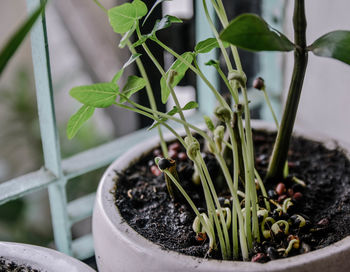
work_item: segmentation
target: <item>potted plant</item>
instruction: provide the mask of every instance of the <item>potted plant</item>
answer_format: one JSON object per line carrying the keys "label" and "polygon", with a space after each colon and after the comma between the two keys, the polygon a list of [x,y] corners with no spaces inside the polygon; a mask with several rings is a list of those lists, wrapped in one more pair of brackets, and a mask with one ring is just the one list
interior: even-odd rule
{"label": "potted plant", "polygon": [[[116,106],[142,114],[154,120],[150,129],[158,129],[159,139],[138,146],[117,160],[106,172],[99,186],[93,219],[94,242],[99,268],[103,271],[125,270],[140,271],[214,271],[283,271],[298,271],[302,266],[305,271],[326,268],[328,272],[349,268],[350,264],[345,257],[350,251],[349,237],[326,248],[291,258],[286,258],[321,247],[320,238],[324,233],[330,233],[328,216],[318,212],[310,218],[303,212],[311,209],[312,190],[322,192],[322,182],[314,182],[313,178],[303,181],[300,176],[309,177],[293,162],[286,161],[307,63],[308,51],[320,56],[331,57],[350,64],[350,31],[337,31],[326,34],[307,47],[305,38],[306,20],[303,0],[295,0],[293,23],[295,34],[294,43],[281,33],[270,28],[262,18],[251,14],[243,14],[229,23],[221,0],[211,2],[224,29],[220,34],[216,29],[209,14],[206,0],[202,1],[206,16],[214,36],[198,43],[192,52],[186,52],[180,55],[157,38],[157,32],[182,21],[176,17],[168,15],[157,21],[151,33],[143,34],[140,28],[154,8],[149,11],[141,0],[136,0],[107,10],[95,0],[107,14],[114,31],[123,35],[119,46],[127,46],[132,54],[131,58],[110,82],[72,88],[70,94],[84,105],[69,120],[67,128],[68,137],[73,137],[81,125],[92,116],[95,108]],[[257,143],[259,137],[254,136],[245,76],[236,46],[253,51],[294,51],[295,65],[281,124],[276,120],[277,135],[268,167],[264,170],[263,163],[267,164],[267,146]],[[204,81],[216,97],[218,105],[214,113],[216,121],[207,116],[203,116],[207,129],[188,122],[183,112],[198,106],[195,100],[181,106],[173,89],[190,69]],[[229,74],[224,74],[218,61],[212,60],[208,62],[223,80],[234,102],[232,108],[201,71],[197,63],[197,55],[211,51],[219,47]],[[136,51],[141,46],[162,75],[160,83],[162,102],[166,103],[170,96],[176,104],[171,111],[164,113],[157,111],[147,73]],[[190,243],[190,249],[177,249],[178,252],[186,252],[205,259],[191,257],[161,249],[135,232],[125,221],[132,225],[140,233],[151,226],[151,232],[162,232],[158,242],[165,248],[173,248],[166,241],[176,243],[183,238]],[[294,160],[301,160],[305,155],[305,148],[315,148],[323,154],[318,157],[329,157],[329,151],[320,144],[298,139],[293,146],[297,154],[289,156]],[[150,41],[177,58],[166,72],[148,48]],[[142,77],[130,76],[122,90],[117,83],[126,66],[135,61]],[[130,99],[132,95],[143,88],[147,91],[150,107],[143,106]],[[268,105],[270,105],[263,79],[259,78],[254,82],[254,87],[263,91]],[[161,127],[169,130],[177,142],[168,144]],[[173,127],[167,120],[173,121],[183,126],[183,133]],[[343,164],[348,165],[348,159],[340,152],[335,152]],[[326,196],[320,194],[316,202],[329,203]],[[275,137],[266,132],[262,137],[266,140]],[[228,50],[233,53],[234,66],[229,57]],[[136,43],[129,40],[134,33],[137,37]],[[149,152],[155,153],[154,163]],[[208,257],[218,258],[224,261],[212,260]],[[324,162],[315,159],[316,165]],[[153,222],[155,216],[161,223]],[[157,0],[154,7],[163,1]],[[137,165],[133,163],[141,156]],[[162,205],[154,203],[156,198]],[[266,264],[255,263],[271,261]],[[311,165],[310,171],[315,172]],[[300,131],[306,137],[307,133]]]}
{"label": "potted plant", "polygon": [[8,271],[6,272],[17,271],[42,272],[48,271],[53,272],[69,271],[84,272],[93,272],[94,270],[78,260],[52,249],[36,246],[24,244],[5,242],[0,242],[0,271]]}

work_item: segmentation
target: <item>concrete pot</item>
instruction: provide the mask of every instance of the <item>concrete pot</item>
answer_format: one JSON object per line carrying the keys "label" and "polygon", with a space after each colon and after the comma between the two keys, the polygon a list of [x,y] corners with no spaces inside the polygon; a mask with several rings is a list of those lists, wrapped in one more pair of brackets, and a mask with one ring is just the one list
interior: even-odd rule
{"label": "concrete pot", "polygon": [[[312,272],[316,271],[331,272],[350,271],[350,236],[328,247],[305,254],[293,257],[271,261],[265,264],[247,262],[210,260],[188,256],[175,252],[164,250],[157,245],[147,240],[131,228],[123,219],[114,203],[114,197],[111,192],[115,187],[115,170],[120,171],[125,169],[141,155],[149,151],[158,144],[158,139],[152,139],[134,147],[118,159],[107,169],[100,182],[97,194],[93,215],[93,233],[96,259],[100,272],[126,271],[139,272],[143,271],[162,272],[180,271],[193,272],[197,271],[206,272],[259,271]],[[330,140],[323,136],[310,132],[296,129],[296,135],[315,140],[324,142],[326,146],[331,147],[335,144],[334,140]],[[261,121],[255,121],[253,127],[270,130],[274,127]],[[350,147],[340,143],[345,150],[349,151]]]}
{"label": "concrete pot", "polygon": [[85,272],[94,272],[94,270],[85,264],[76,259],[54,250],[42,247],[24,244],[5,242],[0,242],[0,256],[19,265],[25,265],[38,270],[41,272]]}

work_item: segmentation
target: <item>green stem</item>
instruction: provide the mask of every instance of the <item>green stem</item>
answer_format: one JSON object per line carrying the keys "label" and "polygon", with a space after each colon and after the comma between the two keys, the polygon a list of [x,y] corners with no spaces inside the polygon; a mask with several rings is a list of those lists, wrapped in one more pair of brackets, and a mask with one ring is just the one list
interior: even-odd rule
{"label": "green stem", "polygon": [[286,103],[273,151],[268,170],[266,178],[269,179],[275,180],[279,178],[283,178],[284,165],[287,159],[289,145],[293,129],[298,107],[308,60],[308,52],[306,48],[306,21],[304,0],[295,0],[293,20],[294,32],[296,47],[294,51],[294,65],[293,72]]}
{"label": "green stem", "polygon": [[[136,62],[136,63],[141,74],[146,83],[146,90],[148,98],[150,105],[153,110],[157,110],[157,108],[156,104],[151,85],[149,79],[142,62],[139,57],[138,59],[137,57]],[[161,147],[164,157],[168,157],[168,151],[166,143],[164,139],[162,131],[159,125],[157,129],[158,130],[158,134],[160,138],[160,143]],[[131,40],[127,40],[127,45],[130,51],[133,55],[137,53],[135,49],[132,45],[130,41]],[[157,117],[156,114],[155,117]]]}
{"label": "green stem", "polygon": [[108,10],[98,1],[100,0],[93,0],[101,9],[102,10],[107,14],[108,14]]}

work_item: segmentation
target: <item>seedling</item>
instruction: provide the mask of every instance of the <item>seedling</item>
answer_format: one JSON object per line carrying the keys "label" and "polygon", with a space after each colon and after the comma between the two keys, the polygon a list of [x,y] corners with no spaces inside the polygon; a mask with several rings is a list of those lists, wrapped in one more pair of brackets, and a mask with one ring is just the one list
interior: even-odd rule
{"label": "seedling", "polygon": [[[274,215],[289,217],[287,211],[301,195],[289,190],[290,198],[284,182],[278,184],[275,192],[267,194],[263,180],[283,181],[288,169],[287,154],[307,64],[308,51],[320,56],[331,57],[350,64],[350,31],[337,31],[326,34],[309,46],[306,45],[305,31],[306,27],[304,0],[295,0],[293,23],[295,34],[294,43],[281,33],[269,27],[263,19],[254,14],[242,14],[229,23],[222,0],[210,0],[224,30],[219,34],[208,11],[207,4],[208,0],[201,0],[213,36],[198,43],[193,51],[178,53],[158,39],[157,33],[182,20],[169,15],[156,21],[153,30],[149,33],[143,33],[142,26],[157,5],[166,0],[157,0],[150,12],[142,0],[135,0],[107,10],[98,1],[94,0],[107,15],[114,32],[123,35],[119,47],[128,47],[131,54],[129,61],[116,74],[110,82],[72,88],[70,95],[85,105],[70,119],[67,128],[68,138],[73,137],[84,122],[92,116],[94,109],[115,106],[146,116],[155,121],[149,129],[158,128],[164,158],[154,160],[160,171],[164,173],[169,193],[174,199],[173,186],[180,192],[196,216],[192,226],[198,240],[202,241],[209,240],[209,251],[220,250],[223,259],[248,260],[254,249],[253,244],[282,235],[282,240],[289,233],[292,227],[301,228],[306,225],[306,220],[298,214],[276,222]],[[280,125],[271,106],[263,80],[259,78],[255,85],[262,90],[274,117],[278,133],[267,175],[263,179],[255,168],[254,152],[246,78],[236,46],[253,51],[294,51],[295,64],[285,109]],[[203,116],[209,132],[189,123],[183,111],[197,108],[198,104],[193,100],[181,106],[174,88],[190,70],[204,81],[216,98],[218,105],[213,114],[219,119],[221,125],[214,125],[210,117]],[[186,156],[194,165],[194,181],[199,182],[202,187],[207,211],[203,213],[199,212],[191,197],[184,189],[177,173],[174,161],[169,158],[169,153],[163,138],[161,127],[170,131],[186,151]],[[224,74],[217,60],[212,60],[206,63],[214,68],[222,79],[229,91],[234,103],[232,108],[220,93],[206,77],[197,62],[197,57],[201,54],[209,52],[218,47],[229,74]],[[225,180],[229,193],[230,207],[222,207],[214,185],[216,181],[211,175],[202,156],[199,142],[195,135],[204,139],[209,150],[215,158]],[[165,104],[171,96],[176,105],[168,112],[164,113],[157,110],[154,100],[154,95],[145,69],[138,52],[140,46],[161,74],[161,100]],[[158,46],[176,59],[167,72],[150,51],[149,46]],[[118,82],[126,67],[135,61],[142,77],[130,76],[123,89]],[[149,99],[150,107],[145,107],[132,100],[131,96],[145,88]],[[286,249],[280,248],[276,252],[270,249],[268,255],[275,259],[280,251],[286,254],[300,242],[293,238]],[[171,120],[183,126],[185,133],[184,138],[166,121]],[[231,166],[226,162],[224,155],[228,149],[232,151]],[[267,256],[259,252],[252,260],[262,260]],[[133,44],[130,39],[133,34],[137,38]],[[295,183],[304,184],[300,179],[294,178]],[[233,55],[234,63],[229,59],[229,52]],[[239,182],[244,191],[239,191]]]}

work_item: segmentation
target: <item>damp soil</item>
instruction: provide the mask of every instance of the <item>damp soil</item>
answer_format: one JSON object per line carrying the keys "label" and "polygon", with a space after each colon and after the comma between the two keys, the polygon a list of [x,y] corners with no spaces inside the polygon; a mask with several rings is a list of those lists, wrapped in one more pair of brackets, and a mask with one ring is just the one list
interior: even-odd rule
{"label": "damp soil", "polygon": [[0,256],[0,272],[41,272],[41,271],[37,269],[33,269],[32,267],[25,265],[21,265],[9,260],[5,258]]}
{"label": "damp soil", "polygon": [[[324,247],[340,240],[350,235],[350,170],[350,163],[344,152],[337,147],[329,149],[320,143],[300,138],[293,138],[288,156],[289,172],[289,178],[265,184],[270,198],[277,202],[283,202],[283,198],[291,197],[294,204],[288,212],[286,218],[279,218],[277,213],[270,215],[277,220],[281,219],[290,220],[290,216],[294,214],[300,215],[308,222],[303,228],[291,226],[290,233],[300,238],[300,249],[292,249],[288,256],[295,255]],[[156,148],[152,153],[144,155],[140,160],[133,164],[125,171],[116,173],[117,188],[115,192],[115,202],[124,220],[141,235],[166,250],[170,250],[193,256],[220,259],[221,255],[220,250],[208,254],[208,241],[196,238],[196,234],[192,229],[192,225],[195,215],[182,197],[178,195],[174,201],[169,197],[162,173],[158,177],[153,158],[161,152]],[[193,173],[193,164],[187,159],[184,150],[176,148],[174,153],[176,158],[178,174],[182,185],[202,212],[205,212],[204,198],[201,187],[194,185],[191,180]],[[254,131],[254,139],[256,167],[261,176],[265,176],[275,136],[274,132]],[[277,252],[278,248],[286,248],[288,244],[288,238],[273,237],[257,245],[251,256],[253,261],[265,262],[272,259],[284,257],[283,254]],[[203,156],[216,185],[220,201],[224,203],[229,196],[217,163],[211,154],[203,152]],[[286,191],[281,195],[276,194],[276,185],[281,182],[285,183]],[[291,180],[294,176],[306,183],[306,187],[301,186]],[[297,197],[292,197],[297,192]]]}

